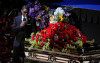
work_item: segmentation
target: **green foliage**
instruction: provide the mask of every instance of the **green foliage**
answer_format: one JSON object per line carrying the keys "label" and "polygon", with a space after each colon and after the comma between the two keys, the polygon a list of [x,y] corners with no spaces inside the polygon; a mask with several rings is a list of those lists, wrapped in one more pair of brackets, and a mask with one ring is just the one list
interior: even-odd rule
{"label": "green foliage", "polygon": [[54,52],[58,52],[59,50],[55,48],[52,48],[53,53]]}
{"label": "green foliage", "polygon": [[51,43],[47,42],[45,46],[47,50],[49,48],[49,44]]}
{"label": "green foliage", "polygon": [[87,41],[87,43],[91,44],[89,45],[93,45],[93,44],[95,40],[94,39],[90,41]]}
{"label": "green foliage", "polygon": [[66,53],[67,49],[62,49],[62,52],[65,53]]}
{"label": "green foliage", "polygon": [[36,34],[41,35],[38,31]]}
{"label": "green foliage", "polygon": [[71,49],[75,49],[75,46],[70,45],[72,44],[67,44],[67,47]]}
{"label": "green foliage", "polygon": [[48,50],[49,48],[49,44],[51,43],[47,42],[43,47],[43,50]]}
{"label": "green foliage", "polygon": [[44,50],[46,50],[46,46],[44,44],[43,49]]}
{"label": "green foliage", "polygon": [[36,40],[33,40],[35,41],[31,41],[33,42],[29,48],[27,49],[29,50],[33,49],[34,45],[36,44]]}
{"label": "green foliage", "polygon": [[79,41],[75,42],[75,44],[82,48],[83,46],[82,40],[77,40]]}
{"label": "green foliage", "polygon": [[34,32],[32,32],[30,36],[32,37],[34,34]]}
{"label": "green foliage", "polygon": [[65,24],[64,28],[66,29],[67,27]]}

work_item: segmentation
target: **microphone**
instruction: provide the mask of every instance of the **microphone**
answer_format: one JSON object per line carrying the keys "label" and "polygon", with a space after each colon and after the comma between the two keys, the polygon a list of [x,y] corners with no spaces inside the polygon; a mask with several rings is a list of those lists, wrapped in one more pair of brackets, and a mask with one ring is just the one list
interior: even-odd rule
{"label": "microphone", "polygon": [[26,21],[26,18],[24,16],[23,21]]}

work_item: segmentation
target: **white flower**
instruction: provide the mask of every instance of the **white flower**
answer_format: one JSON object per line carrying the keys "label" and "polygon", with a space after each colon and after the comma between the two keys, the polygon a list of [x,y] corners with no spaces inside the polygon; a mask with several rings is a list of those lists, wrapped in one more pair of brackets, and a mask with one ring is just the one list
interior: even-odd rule
{"label": "white flower", "polygon": [[61,10],[59,13],[59,15],[64,14],[65,14],[64,10]]}
{"label": "white flower", "polygon": [[39,26],[39,22],[36,21],[36,26]]}
{"label": "white flower", "polygon": [[56,11],[55,10],[54,15],[57,15],[59,13]]}
{"label": "white flower", "polygon": [[59,7],[55,10],[54,15],[56,16],[60,16],[61,14],[65,14],[65,11],[60,7]]}
{"label": "white flower", "polygon": [[58,22],[60,20],[58,18],[62,13],[64,16],[65,12],[61,7],[59,7],[55,10],[53,18],[55,19],[49,22],[54,24]]}
{"label": "white flower", "polygon": [[50,23],[54,23],[53,24],[57,23],[57,21],[50,21]]}

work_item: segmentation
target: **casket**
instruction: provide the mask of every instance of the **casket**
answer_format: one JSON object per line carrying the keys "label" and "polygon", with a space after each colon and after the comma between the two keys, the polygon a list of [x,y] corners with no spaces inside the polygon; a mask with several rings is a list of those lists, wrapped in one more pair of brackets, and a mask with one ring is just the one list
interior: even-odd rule
{"label": "casket", "polygon": [[77,53],[79,52],[73,53],[74,52],[67,53],[57,52],[45,50],[33,48],[32,50],[28,50],[28,47],[25,47],[25,52],[26,58],[24,58],[30,61],[37,61],[41,63],[41,62],[46,63],[95,63],[95,62],[99,63],[100,61],[100,52],[99,48],[96,50],[91,50],[87,52],[83,53]]}

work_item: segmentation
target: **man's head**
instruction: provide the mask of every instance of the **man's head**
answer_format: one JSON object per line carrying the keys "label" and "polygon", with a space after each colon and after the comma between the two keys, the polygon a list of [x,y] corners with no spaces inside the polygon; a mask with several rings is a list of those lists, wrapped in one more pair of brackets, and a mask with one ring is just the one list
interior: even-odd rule
{"label": "man's head", "polygon": [[28,14],[28,7],[25,5],[24,5],[21,10],[23,16],[27,16]]}

